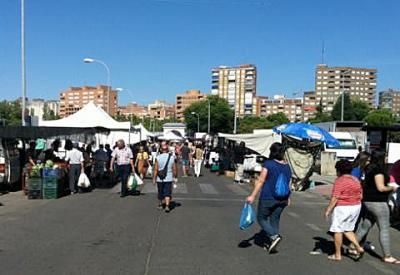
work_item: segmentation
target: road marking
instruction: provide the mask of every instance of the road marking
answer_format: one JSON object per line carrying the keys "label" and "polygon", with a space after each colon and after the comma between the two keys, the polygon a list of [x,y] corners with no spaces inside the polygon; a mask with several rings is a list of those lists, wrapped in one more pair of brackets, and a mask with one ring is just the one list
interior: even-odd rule
{"label": "road marking", "polygon": [[176,185],[176,189],[175,187],[172,192],[174,193],[187,194],[188,192],[187,186],[186,183],[179,183],[179,181]]}
{"label": "road marking", "polygon": [[301,217],[297,214],[293,212],[289,211],[285,212],[290,216],[295,218],[299,218]]}
{"label": "road marking", "polygon": [[242,195],[244,196],[249,194],[249,192],[245,190],[240,186],[236,184],[227,184],[226,186],[229,190],[238,195]]}
{"label": "road marking", "polygon": [[174,197],[174,200],[189,201],[207,201],[224,202],[240,202],[244,203],[244,199],[232,199],[214,198],[203,198],[179,197]]}
{"label": "road marking", "polygon": [[317,231],[322,231],[321,228],[314,224],[312,224],[306,223],[305,225],[312,229],[312,230]]}
{"label": "road marking", "polygon": [[204,194],[218,194],[218,192],[215,187],[211,184],[208,184],[200,183],[199,186],[201,190]]}

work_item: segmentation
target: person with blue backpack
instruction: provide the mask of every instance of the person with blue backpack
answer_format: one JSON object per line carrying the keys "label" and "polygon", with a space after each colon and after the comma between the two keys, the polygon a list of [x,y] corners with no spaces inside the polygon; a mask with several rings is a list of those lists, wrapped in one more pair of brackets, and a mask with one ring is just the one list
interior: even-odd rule
{"label": "person with blue backpack", "polygon": [[285,148],[281,143],[273,143],[270,148],[270,154],[269,159],[265,161],[260,175],[251,194],[247,197],[246,202],[250,204],[254,203],[257,195],[261,191],[259,198],[257,213],[257,220],[268,239],[265,244],[265,247],[269,253],[275,253],[278,245],[282,239],[281,235],[279,233],[279,228],[280,218],[284,208],[290,204],[290,181],[292,174],[290,167],[284,160]]}

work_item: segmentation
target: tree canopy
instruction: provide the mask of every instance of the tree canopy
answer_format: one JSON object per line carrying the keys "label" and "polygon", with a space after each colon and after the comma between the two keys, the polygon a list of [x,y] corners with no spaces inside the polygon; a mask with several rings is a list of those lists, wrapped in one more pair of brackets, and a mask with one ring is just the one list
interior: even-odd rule
{"label": "tree canopy", "polygon": [[252,133],[254,129],[270,129],[276,126],[289,122],[289,120],[285,114],[280,112],[281,113],[272,114],[266,117],[247,116],[242,119],[240,119],[239,124],[239,133]]}
{"label": "tree canopy", "polygon": [[[350,95],[346,93],[345,93],[343,97],[344,97],[344,108],[343,117],[344,121],[362,121],[368,114],[370,110],[370,108],[367,103],[364,102],[359,100],[351,100]],[[332,120],[340,121],[341,119],[341,114],[342,98],[340,95],[339,97],[335,104],[331,113]]]}
{"label": "tree canopy", "polygon": [[0,102],[0,119],[3,124],[4,121],[5,125],[9,125],[16,126],[21,125],[22,110],[21,105],[19,101],[5,101],[5,100]]}
{"label": "tree canopy", "polygon": [[197,128],[198,120],[197,113],[199,117],[199,124],[200,132],[207,132],[208,128],[208,102],[210,102],[210,132],[213,133],[223,132],[227,133],[232,132],[233,127],[233,123],[234,113],[231,109],[228,103],[225,99],[215,96],[211,95],[205,100],[194,103],[185,109],[184,114],[184,118],[187,125],[187,129],[192,133],[197,132]]}
{"label": "tree canopy", "polygon": [[391,112],[387,110],[376,110],[371,112],[365,117],[365,122],[369,125],[367,126],[377,127],[381,126],[382,127],[389,126],[396,122],[396,120]]}

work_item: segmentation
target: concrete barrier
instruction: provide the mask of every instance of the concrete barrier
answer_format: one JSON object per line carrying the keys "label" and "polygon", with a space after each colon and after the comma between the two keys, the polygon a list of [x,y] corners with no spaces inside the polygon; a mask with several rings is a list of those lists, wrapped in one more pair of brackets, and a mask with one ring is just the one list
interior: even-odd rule
{"label": "concrete barrier", "polygon": [[321,176],[335,176],[336,174],[335,163],[336,165],[336,153],[334,152],[321,152]]}

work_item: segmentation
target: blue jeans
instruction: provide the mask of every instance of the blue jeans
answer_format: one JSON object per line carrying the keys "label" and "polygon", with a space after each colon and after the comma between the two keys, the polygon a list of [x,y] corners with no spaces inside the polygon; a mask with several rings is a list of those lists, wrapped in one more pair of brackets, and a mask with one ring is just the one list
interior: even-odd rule
{"label": "blue jeans", "polygon": [[279,234],[279,227],[280,217],[283,210],[287,205],[288,203],[287,201],[267,200],[259,200],[257,215],[258,222],[263,230],[270,239],[275,239]]}

